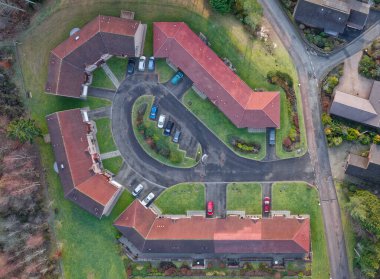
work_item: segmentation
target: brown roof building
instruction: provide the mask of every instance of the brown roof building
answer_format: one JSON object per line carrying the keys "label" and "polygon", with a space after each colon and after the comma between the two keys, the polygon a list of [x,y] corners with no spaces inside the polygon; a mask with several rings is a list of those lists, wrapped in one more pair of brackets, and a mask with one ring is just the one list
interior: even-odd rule
{"label": "brown roof building", "polygon": [[92,79],[91,72],[113,55],[122,56],[140,56],[143,50],[146,26],[135,20],[100,15],[80,29],[78,29],[66,40],[51,51],[49,62],[48,77],[45,89],[47,93],[77,98],[86,97],[87,89],[86,85],[90,84]]}
{"label": "brown roof building", "polygon": [[335,92],[335,96],[330,109],[330,113],[344,118],[370,126],[377,128],[380,128],[380,81],[375,81],[372,87],[370,94],[369,99],[365,99],[357,96],[345,93],[338,91]]}
{"label": "brown roof building", "polygon": [[213,257],[235,256],[244,257],[304,258],[310,251],[310,218],[297,218],[275,217],[268,219],[258,219],[242,218],[235,216],[230,216],[226,218],[208,218],[197,216],[175,219],[158,216],[150,209],[143,206],[139,201],[135,200],[118,218],[113,224],[139,252],[139,257],[149,256],[155,258],[165,257],[169,255],[176,257],[199,257],[199,255]]}
{"label": "brown roof building", "polygon": [[154,40],[154,55],[157,57],[167,58],[168,62],[181,69],[193,82],[196,90],[206,95],[237,127],[242,128],[261,129],[269,127],[279,128],[280,124],[280,97],[279,92],[255,92],[232,71],[223,62],[184,22],[156,22],[153,24]]}
{"label": "brown roof building", "polygon": [[113,185],[111,179],[102,171],[101,164],[97,150],[94,144],[95,139],[94,130],[92,124],[86,120],[86,112],[79,109],[75,109],[54,113],[46,117],[52,145],[55,156],[57,167],[65,198],[69,199],[92,214],[99,218],[108,214],[111,210],[122,189]]}
{"label": "brown roof building", "polygon": [[345,173],[362,179],[367,181],[376,183],[380,183],[380,146],[378,145],[372,144],[370,150],[368,157],[364,157],[353,154],[350,154],[347,161],[345,169]]}

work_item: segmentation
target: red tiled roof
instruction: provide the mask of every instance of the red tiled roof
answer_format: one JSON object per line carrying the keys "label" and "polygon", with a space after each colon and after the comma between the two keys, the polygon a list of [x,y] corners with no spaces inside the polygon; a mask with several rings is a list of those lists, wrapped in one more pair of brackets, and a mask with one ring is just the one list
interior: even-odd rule
{"label": "red tiled roof", "polygon": [[60,44],[54,49],[52,51],[58,58],[63,59],[70,54],[75,50],[83,45],[93,37],[100,32],[109,33],[117,35],[128,36],[134,36],[140,23],[139,21],[108,16],[99,15],[94,19],[88,23],[77,32],[73,35]]}
{"label": "red tiled roof", "polygon": [[153,25],[154,39],[154,56],[167,58],[178,67],[193,81],[195,86],[200,90],[238,127],[258,128],[275,127],[280,127],[280,97],[279,92],[255,92],[224,64],[222,60],[183,22],[155,22]]}
{"label": "red tiled roof", "polygon": [[[306,253],[310,252],[310,219],[302,219],[279,217],[255,220],[246,218],[242,219],[236,216],[230,216],[224,219],[218,218],[207,218],[195,216],[193,217],[176,219],[166,218],[159,218],[149,209],[146,208],[136,199],[119,217],[113,225],[120,228],[127,227],[135,229],[145,240],[150,241],[157,240],[166,241],[181,240],[185,241],[196,240],[214,241],[219,243],[230,243],[229,250],[233,251],[243,243],[249,243],[249,241],[255,241],[262,251],[267,247],[272,247],[267,251],[287,251],[289,253],[302,250]],[[224,251],[221,244],[216,248],[220,251]],[[281,245],[281,249],[277,250],[272,246]],[[232,244],[235,240],[237,247]]]}
{"label": "red tiled roof", "polygon": [[[106,177],[100,174],[95,174],[92,170],[92,160],[90,154],[88,153],[87,128],[88,130],[87,124],[82,120],[81,109],[74,109],[55,113],[57,117],[58,121],[59,130],[67,160],[68,165],[63,168],[69,168],[69,172],[74,188],[98,203],[104,206],[109,202],[118,190],[118,188],[109,183]],[[53,143],[53,147],[57,149],[57,143]],[[66,195],[70,193],[65,193]]]}
{"label": "red tiled roof", "polygon": [[128,19],[99,15],[51,51],[49,61],[48,79],[45,88],[46,92],[59,95],[79,98],[82,92],[82,86],[85,76],[85,68],[99,60],[103,54],[135,56],[135,35],[141,23],[138,21]]}

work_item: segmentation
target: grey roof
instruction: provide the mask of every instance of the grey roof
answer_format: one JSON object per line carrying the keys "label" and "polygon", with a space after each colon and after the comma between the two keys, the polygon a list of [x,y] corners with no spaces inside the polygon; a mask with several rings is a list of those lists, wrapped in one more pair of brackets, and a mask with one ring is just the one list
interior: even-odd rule
{"label": "grey roof", "polygon": [[294,13],[295,20],[311,27],[323,29],[328,32],[343,33],[347,24],[351,27],[361,29],[365,26],[369,12],[369,5],[355,0],[299,0]]}
{"label": "grey roof", "polygon": [[[373,164],[380,165],[380,145],[378,145],[372,144],[371,149],[370,147],[369,158],[369,162]],[[378,175],[380,176],[380,172]]]}
{"label": "grey roof", "polygon": [[372,87],[370,95],[369,100],[362,98],[349,94],[338,91],[336,91],[334,99],[330,109],[330,113],[335,115],[368,125],[373,127],[380,128],[380,81],[375,81]]}

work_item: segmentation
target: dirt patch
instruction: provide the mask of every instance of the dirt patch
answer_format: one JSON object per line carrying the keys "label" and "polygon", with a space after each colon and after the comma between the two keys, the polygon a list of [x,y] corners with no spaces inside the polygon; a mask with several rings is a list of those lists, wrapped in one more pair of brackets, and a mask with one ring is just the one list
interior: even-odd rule
{"label": "dirt patch", "polygon": [[358,73],[358,67],[360,60],[362,56],[362,51],[361,51],[348,58],[344,62],[344,73],[340,80],[339,84],[336,88],[336,90],[349,94],[351,94],[363,98],[368,99],[371,91],[372,86],[374,81],[363,77]]}

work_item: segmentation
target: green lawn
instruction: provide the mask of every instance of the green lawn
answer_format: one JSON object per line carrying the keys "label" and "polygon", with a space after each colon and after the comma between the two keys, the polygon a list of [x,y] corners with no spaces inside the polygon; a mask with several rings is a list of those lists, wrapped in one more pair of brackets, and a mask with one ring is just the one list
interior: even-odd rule
{"label": "green lawn", "polygon": [[117,148],[115,144],[112,136],[111,127],[111,120],[108,118],[100,118],[102,119],[98,119],[94,122],[96,123],[97,133],[96,135],[99,147],[100,153],[104,153],[117,150]]}
{"label": "green lawn", "polygon": [[100,221],[70,201],[64,199],[61,185],[58,176],[53,169],[54,157],[51,146],[40,141],[41,159],[47,170],[47,180],[50,198],[53,201],[52,208],[57,208],[58,212],[55,216],[55,231],[58,243],[62,246],[62,255],[63,271],[66,278],[77,279],[88,278],[126,278],[125,270],[121,259],[119,255],[119,249],[114,239],[118,232],[113,228],[112,223],[116,218],[133,200],[132,196],[125,190],[109,217],[103,217]]}
{"label": "green lawn", "polygon": [[91,85],[93,87],[109,89],[114,90],[116,89],[113,83],[112,82],[105,73],[103,69],[101,68],[97,68],[93,73],[93,79]]}
{"label": "green lawn", "polygon": [[[149,119],[150,108],[154,101],[154,97],[150,95],[145,95],[138,98],[133,106],[132,113],[133,130],[137,140],[144,150],[148,155],[166,165],[176,167],[188,168],[192,167],[196,165],[197,161],[193,158],[186,157],[185,151],[179,149],[179,144],[173,143],[170,137],[163,135],[163,129],[159,129],[157,126],[157,122]],[[153,149],[150,146],[145,140],[143,135],[138,130],[136,122],[137,120],[137,114],[138,110],[143,104],[147,105],[143,119],[143,123],[148,127],[154,132],[153,138],[157,137],[158,141],[162,141],[169,149],[171,153],[175,153],[180,157],[181,161],[178,163],[174,163],[169,159],[158,153]]]}
{"label": "green lawn", "polygon": [[312,268],[312,278],[315,279],[329,278],[329,263],[323,223],[321,209],[319,205],[319,199],[317,189],[310,187],[305,183],[293,182],[295,183],[275,183],[272,187],[272,210],[287,210],[291,211],[291,214],[309,214],[311,223],[311,233],[313,257]]}
{"label": "green lawn", "polygon": [[227,210],[243,210],[249,215],[258,214],[262,214],[262,189],[261,184],[257,183],[232,183],[227,186]]}
{"label": "green lawn", "polygon": [[183,183],[171,187],[164,191],[158,198],[155,202],[155,205],[159,207],[163,214],[186,214],[186,210],[203,210],[205,207],[205,188],[203,184],[197,183]]}
{"label": "green lawn", "polygon": [[125,78],[126,71],[128,62],[128,59],[127,58],[123,58],[114,56],[108,60],[107,61],[106,63],[117,78],[120,81],[118,82],[122,82]]}
{"label": "green lawn", "polygon": [[[192,88],[183,96],[183,104],[193,113],[220,139],[232,150],[241,156],[252,159],[261,160],[266,156],[266,133],[250,133],[245,129],[239,129],[213,104],[208,99],[204,100],[197,95]],[[257,154],[248,154],[235,151],[230,142],[230,137],[236,137],[248,142],[256,142],[261,144],[261,151]]]}
{"label": "green lawn", "polygon": [[159,77],[159,81],[160,83],[164,83],[168,81],[174,74],[175,72],[172,68],[168,66],[165,59],[156,59],[156,68],[155,70]]}
{"label": "green lawn", "polygon": [[344,191],[345,191],[341,182],[335,182],[341,213],[341,218],[343,229],[345,240],[348,259],[349,264],[349,268],[352,278],[354,278],[353,270],[355,254],[354,250],[356,243],[355,234],[353,230],[353,225],[349,214],[346,210],[347,205],[349,201],[347,195]]}
{"label": "green lawn", "polygon": [[120,156],[116,157],[103,160],[102,161],[103,167],[109,171],[116,175],[118,174],[121,167],[123,163],[123,158]]}

